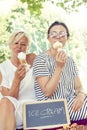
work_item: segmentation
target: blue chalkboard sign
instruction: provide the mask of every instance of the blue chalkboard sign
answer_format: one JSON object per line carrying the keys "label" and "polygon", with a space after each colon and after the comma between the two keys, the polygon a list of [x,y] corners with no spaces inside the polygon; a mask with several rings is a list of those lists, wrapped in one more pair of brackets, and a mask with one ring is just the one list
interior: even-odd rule
{"label": "blue chalkboard sign", "polygon": [[69,125],[70,124],[70,120],[68,111],[67,107],[67,103],[65,99],[60,99],[58,100],[54,100],[40,101],[40,102],[38,101],[34,103],[29,103],[29,102],[24,104],[23,109],[23,113],[24,125],[24,129],[36,129],[51,128],[65,125]]}

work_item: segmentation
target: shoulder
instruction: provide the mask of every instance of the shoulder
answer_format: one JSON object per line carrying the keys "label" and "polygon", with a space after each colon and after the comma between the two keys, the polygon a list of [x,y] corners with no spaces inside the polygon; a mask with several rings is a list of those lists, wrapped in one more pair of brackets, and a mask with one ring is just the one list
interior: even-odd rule
{"label": "shoulder", "polygon": [[36,57],[36,54],[34,53],[30,53],[26,55],[26,58],[28,58],[32,59]]}
{"label": "shoulder", "polygon": [[41,53],[37,55],[35,59],[35,62],[42,62],[46,61],[47,58],[45,57],[47,57],[45,53]]}
{"label": "shoulder", "polygon": [[26,57],[27,63],[31,65],[31,67],[36,56],[36,54],[34,53],[30,53],[26,55]]}
{"label": "shoulder", "polygon": [[9,59],[7,59],[7,60],[1,63],[0,64],[0,71],[1,73],[5,73],[7,71],[8,73],[11,68],[11,63]]}
{"label": "shoulder", "polygon": [[9,70],[9,62],[11,61],[7,60],[5,62],[4,60],[1,64],[0,62],[0,84],[2,81],[2,76],[5,72],[5,70]]}
{"label": "shoulder", "polygon": [[36,58],[39,59],[44,59],[45,58],[46,60],[46,54],[45,53],[41,53],[37,55]]}
{"label": "shoulder", "polygon": [[42,69],[45,65],[46,67],[47,59],[47,55],[44,53],[39,53],[41,54],[37,55],[34,61],[33,66],[35,68],[39,68],[37,67],[41,68],[42,66]]}
{"label": "shoulder", "polygon": [[5,61],[4,60],[1,64],[0,62],[0,68],[4,68],[8,66],[9,66],[10,59],[9,61],[9,59]]}

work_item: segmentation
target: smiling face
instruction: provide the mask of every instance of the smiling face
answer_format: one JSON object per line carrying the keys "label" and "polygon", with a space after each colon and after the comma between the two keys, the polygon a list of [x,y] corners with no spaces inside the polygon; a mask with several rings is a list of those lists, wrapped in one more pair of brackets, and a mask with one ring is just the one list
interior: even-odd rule
{"label": "smiling face", "polygon": [[67,32],[65,27],[61,25],[57,25],[53,26],[50,30],[50,31],[48,35],[48,39],[52,46],[53,46],[54,43],[58,41],[62,43],[63,47],[64,46],[68,38],[67,36]]}

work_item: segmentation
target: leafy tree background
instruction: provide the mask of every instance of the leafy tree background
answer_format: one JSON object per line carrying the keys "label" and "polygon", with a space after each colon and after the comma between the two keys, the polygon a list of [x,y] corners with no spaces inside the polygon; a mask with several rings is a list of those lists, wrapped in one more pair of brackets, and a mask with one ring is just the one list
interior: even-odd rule
{"label": "leafy tree background", "polygon": [[[70,38],[65,48],[69,55],[73,56],[73,57],[77,62],[78,66],[81,67],[82,72],[83,72],[83,68],[87,72],[86,62],[87,63],[87,39],[87,28],[86,26],[82,27],[75,25],[75,23],[78,19],[78,18],[73,20],[76,21],[73,23],[72,19],[70,16],[73,14],[78,14],[78,11],[81,6],[87,7],[87,0],[71,0],[73,1],[67,0],[18,0],[16,4],[10,11],[6,16],[0,15],[0,28],[1,26],[0,33],[0,63],[4,61],[6,59],[10,57],[10,51],[8,45],[8,43],[9,37],[14,30],[19,30],[17,29],[25,30],[28,34],[31,40],[31,46],[27,52],[28,53],[33,52],[37,54],[38,54],[43,51],[44,51],[49,48],[49,45],[47,39],[47,32],[49,25],[53,22],[57,20],[60,21],[65,22],[69,28],[70,32]],[[84,26],[84,23],[86,20],[82,22]],[[85,61],[85,64],[83,64],[83,61]]]}

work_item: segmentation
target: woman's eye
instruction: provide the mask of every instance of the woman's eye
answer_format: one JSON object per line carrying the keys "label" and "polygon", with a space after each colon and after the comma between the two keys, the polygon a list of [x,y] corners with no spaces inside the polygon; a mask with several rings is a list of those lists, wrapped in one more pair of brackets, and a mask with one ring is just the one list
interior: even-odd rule
{"label": "woman's eye", "polygon": [[17,42],[13,44],[18,44],[18,42]]}
{"label": "woman's eye", "polygon": [[14,44],[18,45],[18,44],[22,46],[26,46],[27,44],[23,42],[24,43],[19,43],[17,42]]}
{"label": "woman's eye", "polygon": [[26,43],[21,43],[22,46],[26,46]]}
{"label": "woman's eye", "polygon": [[53,38],[57,37],[57,34],[52,34],[49,36]]}
{"label": "woman's eye", "polygon": [[61,32],[60,35],[60,37],[64,37],[68,35],[67,34],[66,32]]}

